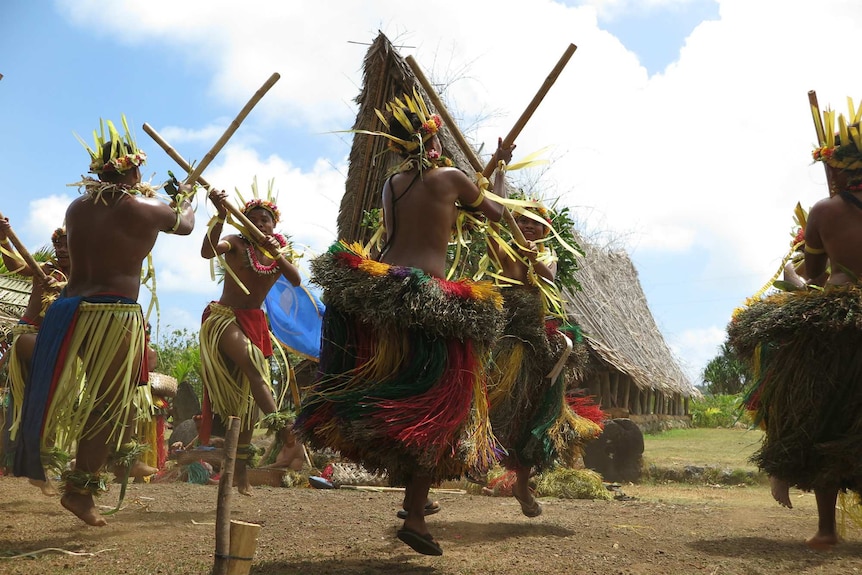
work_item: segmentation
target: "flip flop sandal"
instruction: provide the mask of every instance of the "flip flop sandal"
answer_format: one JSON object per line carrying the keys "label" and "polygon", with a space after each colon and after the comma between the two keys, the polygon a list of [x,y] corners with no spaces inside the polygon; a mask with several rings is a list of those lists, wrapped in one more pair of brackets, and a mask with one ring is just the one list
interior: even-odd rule
{"label": "flip flop sandal", "polygon": [[[442,509],[438,502],[434,501],[426,504],[424,508],[424,515],[427,516],[432,515],[437,513]],[[406,520],[408,516],[408,512],[404,509],[400,509],[396,514],[398,518],[402,520]]]}
{"label": "flip flop sandal", "polygon": [[411,529],[403,527],[397,531],[397,535],[398,539],[405,543],[415,551],[424,555],[440,556],[444,553],[441,548],[436,542],[430,534],[422,535]]}

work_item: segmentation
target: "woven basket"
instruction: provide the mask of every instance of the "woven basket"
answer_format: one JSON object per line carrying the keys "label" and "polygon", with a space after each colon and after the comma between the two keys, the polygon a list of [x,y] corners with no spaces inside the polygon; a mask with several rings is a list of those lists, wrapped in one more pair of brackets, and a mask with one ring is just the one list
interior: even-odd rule
{"label": "woven basket", "polygon": [[157,395],[163,397],[176,397],[177,393],[178,384],[176,379],[168,375],[154,372],[149,372],[149,382],[153,395]]}
{"label": "woven basket", "polygon": [[385,474],[379,475],[371,473],[363,467],[357,464],[349,462],[337,462],[332,464],[333,472],[330,480],[335,486],[346,485],[388,486],[388,480]]}

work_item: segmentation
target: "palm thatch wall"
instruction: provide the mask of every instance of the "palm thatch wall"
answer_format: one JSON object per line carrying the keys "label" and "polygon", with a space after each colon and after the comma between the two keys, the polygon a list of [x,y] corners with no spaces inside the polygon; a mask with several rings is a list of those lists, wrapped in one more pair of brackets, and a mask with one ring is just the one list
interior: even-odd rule
{"label": "palm thatch wall", "polygon": [[11,327],[18,322],[23,315],[30,297],[32,286],[30,279],[11,274],[1,274],[0,279],[0,351],[5,351],[6,344],[11,341]]}
{"label": "palm thatch wall", "polygon": [[[586,255],[578,278],[583,287],[583,292],[566,292],[567,310],[573,322],[582,326],[591,353],[591,362],[578,384],[600,398],[603,407],[616,414],[685,416],[688,412],[688,399],[699,394],[683,372],[661,334],[649,309],[632,262],[625,253],[611,252],[582,242]],[[338,215],[338,233],[342,240],[366,242],[369,233],[361,224],[366,210],[380,207],[380,188],[389,165],[383,138],[355,133],[351,152],[346,187]],[[397,52],[386,36],[380,33],[369,48],[364,61],[364,79],[362,91],[356,100],[360,107],[353,129],[380,130],[381,126],[374,109],[382,110],[387,102],[415,88],[430,106],[431,102],[409,65]],[[475,170],[448,129],[444,126],[439,135],[446,155],[463,171],[472,175]]]}

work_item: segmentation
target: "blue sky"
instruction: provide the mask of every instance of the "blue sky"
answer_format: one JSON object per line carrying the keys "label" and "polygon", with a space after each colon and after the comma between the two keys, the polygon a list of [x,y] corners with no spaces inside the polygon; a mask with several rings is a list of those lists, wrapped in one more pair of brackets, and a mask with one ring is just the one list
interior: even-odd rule
{"label": "blue sky", "polygon": [[[432,81],[446,86],[443,96],[469,138],[488,149],[507,132],[570,42],[579,48],[518,140],[519,154],[550,146],[551,165],[535,173],[512,174],[572,208],[583,230],[596,243],[629,252],[658,325],[693,380],[721,343],[729,313],[772,275],[787,249],[796,201],[808,207],[825,194],[823,171],[809,162],[814,133],[805,93],[817,89],[821,104],[845,110],[845,96],[862,98],[861,79],[847,73],[855,35],[862,25],[862,6],[841,0],[802,2],[729,0],[437,1],[433,13],[458,17],[429,17],[426,4],[390,0],[305,2],[203,0],[131,2],[3,0],[0,9],[0,210],[32,249],[44,245],[77,191],[66,186],[86,172],[87,156],[72,132],[89,139],[100,117],[117,121],[125,113],[149,159],[143,174],[160,182],[174,165],[140,128],[147,121],[190,160],[201,158],[256,89],[276,70],[283,77],[251,114],[204,176],[217,187],[248,193],[252,178],[275,179],[283,220],[280,228],[312,257],[335,239],[335,219],[346,175],[350,138],[333,132],[351,128],[366,48],[380,29],[418,61]],[[155,251],[162,329],[197,328],[202,307],[221,292],[198,253],[209,206],[198,203],[199,227],[190,238],[161,237]]]}

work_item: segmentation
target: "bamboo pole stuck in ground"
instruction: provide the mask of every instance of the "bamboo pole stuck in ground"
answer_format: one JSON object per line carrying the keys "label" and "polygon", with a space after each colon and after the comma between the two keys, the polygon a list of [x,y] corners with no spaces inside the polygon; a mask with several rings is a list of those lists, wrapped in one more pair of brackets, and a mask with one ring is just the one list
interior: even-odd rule
{"label": "bamboo pole stuck in ground", "polygon": [[195,182],[204,170],[215,157],[255,106],[267,92],[279,79],[280,75],[276,72],[271,75],[267,81],[263,84],[246,104],[235,118],[229,125],[227,129],[217,142],[188,175],[187,182]]}
{"label": "bamboo pole stuck in ground", "polygon": [[[41,266],[33,257],[11,228],[6,233],[8,239],[16,249],[23,260],[31,268],[34,277],[44,282],[48,278]],[[0,218],[5,219],[2,213],[0,213]]]}
{"label": "bamboo pole stuck in ground", "polygon": [[[167,142],[162,138],[160,134],[148,124],[144,122],[143,129],[184,171],[188,172],[192,171],[190,164]],[[262,242],[264,235],[242,212],[231,203],[226,201],[224,205],[234,218],[241,222],[245,226],[249,232],[252,240],[258,243]],[[196,178],[196,183],[207,188],[211,187],[209,183],[199,174]]]}
{"label": "bamboo pole stuck in ground", "polygon": [[230,555],[227,568],[226,575],[249,575],[253,558],[257,545],[257,538],[262,525],[236,520],[230,520]]}
{"label": "bamboo pole stuck in ground", "polygon": [[228,575],[228,566],[230,558],[230,508],[233,486],[233,478],[237,447],[241,424],[240,418],[231,415],[228,419],[224,447],[224,459],[221,469],[221,475],[218,488],[217,510],[215,532],[215,549],[213,570],[210,575]]}

